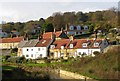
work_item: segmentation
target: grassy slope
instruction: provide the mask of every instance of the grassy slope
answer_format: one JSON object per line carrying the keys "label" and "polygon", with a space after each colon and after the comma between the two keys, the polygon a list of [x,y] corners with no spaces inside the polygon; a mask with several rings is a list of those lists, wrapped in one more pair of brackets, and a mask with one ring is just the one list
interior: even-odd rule
{"label": "grassy slope", "polygon": [[99,55],[95,57],[88,57],[80,59],[77,59],[77,61],[74,61],[66,65],[67,64],[60,65],[61,67],[67,70],[79,73],[93,78],[98,79],[114,79],[118,78],[118,73],[120,70],[120,65],[118,63],[118,57],[119,53],[120,53],[118,49],[120,48],[120,47],[118,48],[119,47],[115,48],[112,50],[111,50],[107,53]]}

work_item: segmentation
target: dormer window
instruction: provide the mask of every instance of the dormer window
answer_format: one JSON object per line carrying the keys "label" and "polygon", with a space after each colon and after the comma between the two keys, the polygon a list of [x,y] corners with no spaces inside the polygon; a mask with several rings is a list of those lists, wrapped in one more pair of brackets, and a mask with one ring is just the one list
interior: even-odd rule
{"label": "dormer window", "polygon": [[88,26],[84,26],[84,30],[88,30]]}
{"label": "dormer window", "polygon": [[73,44],[70,44],[70,48],[73,48]]}
{"label": "dormer window", "polygon": [[46,41],[47,40],[43,40],[42,44],[44,44]]}
{"label": "dormer window", "polygon": [[83,43],[82,45],[83,47],[87,47],[87,43]]}
{"label": "dormer window", "polygon": [[64,49],[64,46],[61,46],[61,49]]}
{"label": "dormer window", "polygon": [[81,30],[81,28],[78,24],[77,29],[77,30]]}
{"label": "dormer window", "polygon": [[70,26],[70,30],[74,30],[74,27],[72,26]]}
{"label": "dormer window", "polygon": [[67,44],[63,44],[61,47],[61,49],[65,49],[64,48],[66,45]]}
{"label": "dormer window", "polygon": [[50,48],[53,49],[55,48],[55,45],[51,45]]}
{"label": "dormer window", "polygon": [[97,43],[96,41],[94,44],[94,47],[98,47],[99,45],[98,41]]}

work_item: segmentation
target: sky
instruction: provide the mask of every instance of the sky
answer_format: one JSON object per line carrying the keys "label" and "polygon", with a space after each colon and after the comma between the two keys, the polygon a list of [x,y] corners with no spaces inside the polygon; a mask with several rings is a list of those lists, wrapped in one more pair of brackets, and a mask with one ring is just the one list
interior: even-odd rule
{"label": "sky", "polygon": [[71,11],[79,12],[77,11],[87,12],[100,10],[104,10],[108,9],[112,7],[118,7],[118,4],[119,0],[0,0],[0,23],[1,21],[12,22],[26,22],[32,20],[40,20],[38,19],[43,18],[45,19],[50,16],[55,12],[63,12],[61,13],[68,12],[73,12]]}

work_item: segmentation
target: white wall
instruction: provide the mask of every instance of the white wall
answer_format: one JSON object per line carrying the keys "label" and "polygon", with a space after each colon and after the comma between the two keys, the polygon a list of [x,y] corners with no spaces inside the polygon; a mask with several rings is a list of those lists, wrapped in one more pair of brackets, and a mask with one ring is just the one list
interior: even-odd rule
{"label": "white wall", "polygon": [[[47,57],[47,48],[45,47],[26,47],[22,48],[23,55],[24,55],[26,59],[35,59],[41,56],[39,55],[42,55],[42,58]],[[26,57],[26,55],[29,55],[29,57]],[[40,51],[37,49],[40,48]],[[30,56],[33,54],[33,57]],[[28,52],[27,50],[28,48]],[[33,49],[33,50],[32,51],[32,49]]]}
{"label": "white wall", "polygon": [[88,55],[90,55],[94,56],[93,52],[96,51],[100,52],[101,51],[98,47],[98,49],[77,49],[77,54],[79,57],[79,51],[81,54],[86,53]]}

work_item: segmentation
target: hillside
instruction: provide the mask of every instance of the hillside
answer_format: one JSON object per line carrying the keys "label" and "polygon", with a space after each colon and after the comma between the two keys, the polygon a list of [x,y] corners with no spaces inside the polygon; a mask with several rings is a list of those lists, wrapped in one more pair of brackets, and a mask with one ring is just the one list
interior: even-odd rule
{"label": "hillside", "polygon": [[114,47],[111,51],[110,49],[107,53],[98,55],[94,57],[84,57],[80,59],[79,57],[77,60],[76,60],[69,62],[65,64],[60,64],[59,67],[61,67],[63,69],[74,72],[79,73],[83,75],[88,76],[92,78],[99,79],[97,80],[103,81],[103,79],[108,79],[112,81],[113,81],[114,78],[114,80],[115,81],[115,79],[118,79],[118,73],[120,73],[120,64],[118,62],[118,56],[120,52],[120,50],[118,50],[120,47],[120,46],[116,46],[118,47]]}

